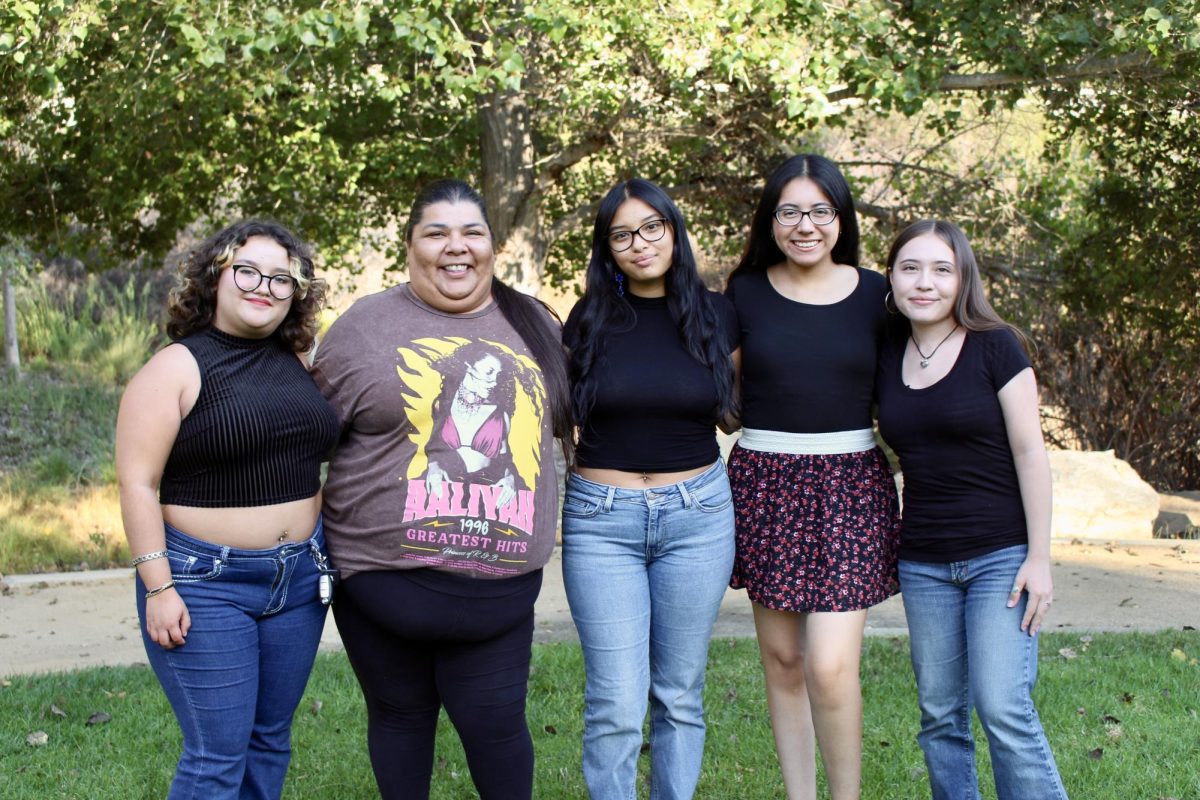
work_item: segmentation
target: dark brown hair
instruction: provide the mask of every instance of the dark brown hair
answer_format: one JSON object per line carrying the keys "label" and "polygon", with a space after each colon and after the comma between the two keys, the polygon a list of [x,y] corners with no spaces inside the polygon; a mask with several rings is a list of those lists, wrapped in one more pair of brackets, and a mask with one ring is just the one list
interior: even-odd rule
{"label": "dark brown hair", "polygon": [[[559,321],[556,313],[546,304],[509,286],[493,275],[491,293],[501,313],[528,347],[541,370],[547,391],[554,435],[562,440],[564,451],[569,463],[573,454],[573,422],[565,352],[550,320]],[[413,232],[429,206],[438,203],[471,203],[478,208],[491,236],[491,230],[484,199],[468,184],[458,179],[443,179],[428,185],[419,192],[411,207],[405,233],[406,242],[411,245]]]}
{"label": "dark brown hair", "polygon": [[251,219],[230,225],[209,238],[191,252],[180,266],[176,287],[171,292],[168,307],[167,333],[174,341],[211,326],[216,306],[216,291],[221,271],[232,263],[234,253],[252,236],[270,237],[288,253],[290,271],[298,286],[287,314],[275,333],[287,347],[297,352],[305,352],[312,348],[318,328],[318,314],[324,302],[325,282],[316,278],[311,248],[286,227],[274,221]]}
{"label": "dark brown hair", "polygon": [[953,311],[956,322],[971,331],[983,331],[1001,329],[1011,330],[1028,352],[1032,343],[1022,330],[1002,319],[992,307],[986,296],[976,258],[965,234],[959,227],[950,222],[926,219],[914,222],[901,231],[890,248],[887,259],[887,273],[889,282],[900,250],[910,241],[923,235],[934,235],[945,243],[954,254],[959,278],[959,288]]}
{"label": "dark brown hair", "polygon": [[738,265],[728,278],[730,282],[739,275],[760,272],[787,260],[772,235],[775,211],[783,190],[793,180],[807,178],[813,181],[829,199],[838,212],[840,231],[831,253],[833,263],[858,267],[859,263],[860,235],[856,212],[850,188],[836,164],[828,159],[816,154],[799,154],[789,158],[777,167],[768,178],[755,210],[746,248]]}

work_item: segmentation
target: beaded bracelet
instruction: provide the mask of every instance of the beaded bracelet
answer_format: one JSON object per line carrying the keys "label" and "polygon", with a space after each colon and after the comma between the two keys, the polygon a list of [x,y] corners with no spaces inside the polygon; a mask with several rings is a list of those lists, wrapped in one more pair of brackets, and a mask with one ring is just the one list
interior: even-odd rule
{"label": "beaded bracelet", "polygon": [[160,550],[154,552],[148,553],[137,557],[132,560],[131,566],[135,567],[142,563],[162,558],[166,558],[168,554],[166,550]]}
{"label": "beaded bracelet", "polygon": [[145,593],[145,598],[148,599],[158,595],[176,586],[174,580],[171,580],[166,583],[154,589],[150,590]]}

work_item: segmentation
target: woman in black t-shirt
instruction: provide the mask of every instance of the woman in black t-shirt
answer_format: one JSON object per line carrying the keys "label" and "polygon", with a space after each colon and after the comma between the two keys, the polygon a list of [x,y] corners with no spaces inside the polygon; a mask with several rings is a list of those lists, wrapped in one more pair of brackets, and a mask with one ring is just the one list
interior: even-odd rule
{"label": "woman in black t-shirt", "polygon": [[896,593],[897,491],[885,457],[875,443],[871,411],[878,349],[885,336],[884,277],[859,265],[859,234],[851,190],[835,164],[818,155],[797,155],[782,163],[768,179],[753,218],[747,250],[727,287],[739,318],[741,351],[742,434],[730,457],[730,475],[737,517],[737,548],[732,587],[746,589],[753,609],[777,754],[789,799],[816,797],[815,751],[818,743],[832,800],[860,796],[862,705],[858,664],[868,608]]}
{"label": "woman in black t-shirt", "polygon": [[899,456],[905,480],[899,572],[921,709],[920,745],[925,753],[933,798],[979,798],[970,715],[973,704],[987,737],[999,800],[1067,797],[1030,694],[1037,674],[1037,637],[1053,599],[1050,560],[1051,479],[1039,421],[1036,382],[1019,333],[995,314],[985,297],[972,250],[960,228],[942,221],[922,221],[905,228],[891,248],[887,264],[895,307],[912,326],[884,350],[877,382],[881,433]]}
{"label": "woman in black t-shirt", "polygon": [[736,320],[728,299],[706,290],[699,277],[681,212],[660,187],[636,178],[616,186],[602,201],[595,223],[585,294],[570,314],[563,336],[569,350],[573,402],[580,435],[563,507],[563,567],[566,592],[583,650],[587,682],[584,718],[583,772],[592,800],[634,796],[648,695],[651,709],[651,774],[655,797],[691,798],[698,780],[705,737],[702,697],[709,638],[730,573],[733,555],[733,514],[729,485],[716,442],[716,424],[733,409],[733,361],[736,357]]}

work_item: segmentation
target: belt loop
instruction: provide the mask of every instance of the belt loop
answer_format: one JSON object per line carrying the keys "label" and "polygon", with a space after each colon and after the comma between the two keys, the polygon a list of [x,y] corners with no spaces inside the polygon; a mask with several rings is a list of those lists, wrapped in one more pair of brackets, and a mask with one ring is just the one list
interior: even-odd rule
{"label": "belt loop", "polygon": [[229,546],[222,546],[220,553],[220,560],[223,562],[229,562],[229,553],[231,549]]}
{"label": "belt loop", "polygon": [[614,486],[608,486],[603,506],[605,513],[611,512],[613,502],[616,490]]}
{"label": "belt loop", "polygon": [[693,498],[691,494],[688,490],[684,481],[680,481],[675,485],[681,496],[684,508],[690,508],[693,504]]}

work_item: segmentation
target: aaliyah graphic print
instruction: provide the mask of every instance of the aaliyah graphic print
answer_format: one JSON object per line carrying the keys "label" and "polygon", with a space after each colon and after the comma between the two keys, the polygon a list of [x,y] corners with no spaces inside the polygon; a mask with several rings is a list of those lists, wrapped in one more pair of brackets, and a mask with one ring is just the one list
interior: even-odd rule
{"label": "aaliyah graphic print", "polygon": [[541,469],[553,467],[540,462],[539,437],[545,411],[545,388],[535,361],[498,342],[451,337],[420,339],[398,349],[397,383],[411,427],[407,433],[417,449],[404,474],[397,476],[403,492],[403,556],[436,565],[456,566],[494,574],[517,573],[526,561],[534,529],[535,489]]}

